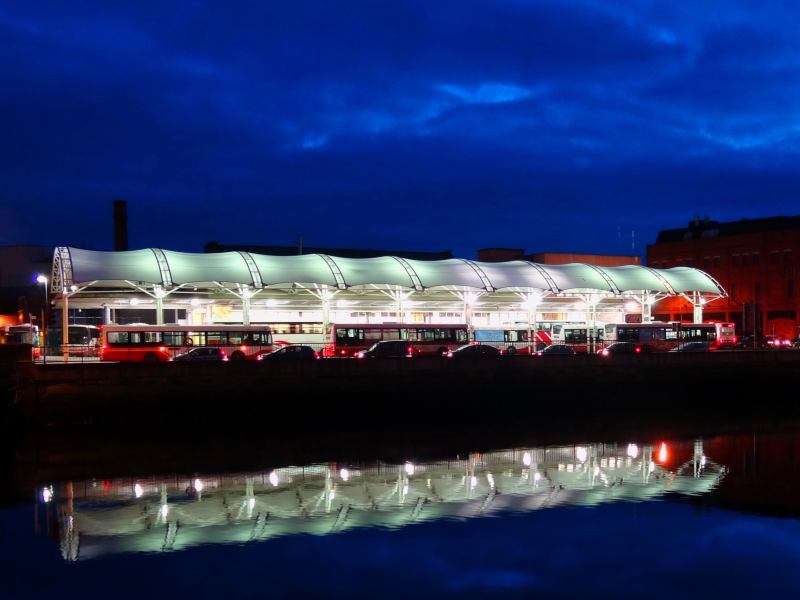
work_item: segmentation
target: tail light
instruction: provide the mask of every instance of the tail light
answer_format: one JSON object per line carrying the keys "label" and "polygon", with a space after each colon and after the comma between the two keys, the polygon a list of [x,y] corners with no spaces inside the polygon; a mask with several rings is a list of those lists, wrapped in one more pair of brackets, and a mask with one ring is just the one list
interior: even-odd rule
{"label": "tail light", "polygon": [[221,354],[224,356],[226,356],[226,354],[227,354],[225,350],[221,350]]}
{"label": "tail light", "polygon": [[413,347],[409,346],[407,349],[408,354],[413,352]]}
{"label": "tail light", "polygon": [[602,350],[602,355],[604,356],[608,356],[609,354],[608,350],[604,350],[606,349]]}
{"label": "tail light", "polygon": [[636,347],[635,350],[636,353],[640,353],[641,352],[641,348],[640,347]]}
{"label": "tail light", "polygon": [[737,337],[734,336],[732,339],[732,340],[734,344],[737,343]]}
{"label": "tail light", "polygon": [[504,350],[500,349],[502,350],[499,350],[499,354],[502,355],[504,354]]}
{"label": "tail light", "polygon": [[478,345],[478,342],[476,341],[471,342],[472,345]]}
{"label": "tail light", "polygon": [[320,352],[315,351],[314,354],[315,359],[319,359],[320,358],[319,353]]}
{"label": "tail light", "polygon": [[160,348],[159,346],[159,350],[160,352],[164,352],[166,351],[166,347],[161,346]]}
{"label": "tail light", "polygon": [[343,351],[342,349],[341,354],[344,355],[346,351],[344,349]]}
{"label": "tail light", "polygon": [[449,358],[452,358],[453,357],[453,353],[451,352],[449,352],[445,355]]}
{"label": "tail light", "polygon": [[538,352],[537,351],[536,356],[543,356],[543,353],[542,352]]}
{"label": "tail light", "polygon": [[248,350],[246,349],[248,349],[246,345],[242,345],[240,348],[241,351],[244,352]]}
{"label": "tail light", "polygon": [[717,338],[716,340],[717,344],[722,344],[723,341],[722,338]]}
{"label": "tail light", "polygon": [[710,346],[709,349],[709,351],[716,351],[718,348],[715,346]]}
{"label": "tail light", "polygon": [[363,359],[364,357],[363,353],[360,352],[356,354],[356,357],[359,359]]}

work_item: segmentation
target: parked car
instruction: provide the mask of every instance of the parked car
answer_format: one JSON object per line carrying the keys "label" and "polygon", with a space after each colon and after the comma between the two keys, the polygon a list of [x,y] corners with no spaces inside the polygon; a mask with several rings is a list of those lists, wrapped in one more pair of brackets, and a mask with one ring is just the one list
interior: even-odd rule
{"label": "parked car", "polygon": [[176,355],[169,360],[176,361],[199,361],[227,361],[229,360],[224,349],[216,348],[193,348],[192,350]]}
{"label": "parked car", "polygon": [[777,349],[784,348],[788,348],[793,344],[790,340],[784,336],[780,335],[767,335],[764,339],[764,347]]}
{"label": "parked car", "polygon": [[473,343],[461,347],[446,354],[447,358],[458,358],[484,356],[499,356],[503,354],[503,351],[489,345],[483,344]]}
{"label": "parked car", "polygon": [[647,344],[639,344],[631,342],[615,342],[604,348],[597,351],[597,354],[604,356],[623,354],[648,354],[654,352],[651,346]]}
{"label": "parked car", "polygon": [[799,348],[800,348],[800,337],[797,337],[793,339],[791,343],[791,347],[796,349]]}
{"label": "parked car", "polygon": [[669,351],[670,352],[705,353],[718,350],[718,348],[716,344],[712,342],[700,341],[696,341],[692,342],[686,342]]}
{"label": "parked car", "polygon": [[367,350],[356,353],[355,357],[361,359],[366,358],[379,358],[402,357],[413,357],[413,348],[406,340],[388,340],[375,343]]}
{"label": "parked car", "polygon": [[263,361],[286,361],[309,360],[318,360],[320,357],[319,353],[309,346],[299,345],[291,345],[280,348],[269,353],[257,356],[256,360]]}
{"label": "parked car", "polygon": [[574,350],[571,346],[563,345],[556,345],[558,344],[548,346],[542,350],[537,352],[535,356],[539,357],[561,355],[571,355],[576,354]]}

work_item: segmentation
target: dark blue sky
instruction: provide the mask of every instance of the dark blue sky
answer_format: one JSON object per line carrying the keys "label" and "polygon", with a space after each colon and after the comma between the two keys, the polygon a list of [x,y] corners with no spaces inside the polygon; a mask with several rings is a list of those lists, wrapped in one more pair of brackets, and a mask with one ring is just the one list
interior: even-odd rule
{"label": "dark blue sky", "polygon": [[128,199],[130,245],[200,252],[206,242],[291,245],[302,233],[305,245],[420,250],[450,249],[468,259],[485,246],[526,247],[529,251],[628,252],[633,228],[639,254],[660,229],[683,226],[696,213],[720,220],[798,213],[798,126],[800,103],[800,7],[794,2],[708,0],[704,2],[534,1],[274,2],[172,1],[117,3],[44,1],[0,3],[0,244],[28,243],[112,245],[111,199]]}

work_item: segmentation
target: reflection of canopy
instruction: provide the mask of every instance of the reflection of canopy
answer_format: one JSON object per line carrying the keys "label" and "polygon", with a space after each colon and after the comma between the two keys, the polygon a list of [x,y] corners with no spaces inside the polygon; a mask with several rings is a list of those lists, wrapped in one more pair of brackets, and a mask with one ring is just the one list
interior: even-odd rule
{"label": "reflection of canopy", "polygon": [[278,469],[274,472],[200,478],[203,486],[200,496],[190,500],[184,490],[194,483],[189,479],[111,481],[108,489],[75,483],[64,490],[73,503],[61,506],[62,551],[67,560],[86,559],[119,552],[157,552],[210,543],[238,543],[300,533],[327,534],[357,527],[402,527],[412,523],[449,518],[464,518],[508,512],[522,512],[557,506],[590,506],[613,501],[644,501],[671,492],[701,494],[712,490],[725,470],[709,461],[701,472],[682,474],[684,467],[671,474],[658,465],[649,466],[651,451],[643,448],[637,459],[628,456],[624,447],[592,445],[579,449],[572,447],[501,451],[474,455],[466,460],[409,465],[381,465],[364,468],[353,467],[347,474],[326,464]]}
{"label": "reflection of canopy", "polygon": [[347,259],[324,255],[266,256],[242,252],[191,254],[155,249],[120,252],[105,252],[56,247],[54,261],[53,292],[61,292],[65,288],[90,284],[98,287],[134,284],[167,288],[184,285],[210,287],[222,284],[237,287],[287,287],[293,285],[325,285],[341,289],[357,286],[394,286],[417,291],[456,288],[488,292],[501,291],[581,292],[677,294],[695,292],[724,295],[724,290],[706,273],[692,268],[654,269],[642,266],[601,267],[585,264],[541,265],[523,261],[500,263],[481,263],[464,259],[421,261],[390,257]]}

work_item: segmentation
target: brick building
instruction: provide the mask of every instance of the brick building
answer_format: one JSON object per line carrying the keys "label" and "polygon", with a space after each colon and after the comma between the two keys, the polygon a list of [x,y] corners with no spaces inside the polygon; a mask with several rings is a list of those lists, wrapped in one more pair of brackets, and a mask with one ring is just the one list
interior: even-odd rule
{"label": "brick building", "polygon": [[[655,244],[648,245],[646,264],[653,268],[693,267],[703,270],[716,279],[728,293],[729,297],[710,302],[704,309],[704,321],[728,321],[736,323],[738,331],[753,330],[760,334],[778,334],[793,338],[798,335],[798,310],[800,306],[798,291],[800,276],[800,216],[792,217],[774,217],[721,223],[697,217],[687,227],[661,231]],[[653,306],[653,318],[657,320],[675,320],[692,321],[692,309],[686,302],[679,299],[666,299]]]}
{"label": "brick building", "polygon": [[477,261],[482,262],[503,262],[517,260],[525,260],[540,264],[556,265],[574,263],[582,263],[605,267],[611,267],[631,265],[639,265],[641,260],[639,256],[556,253],[549,252],[535,253],[526,255],[523,249],[499,248],[485,248],[477,251]]}

